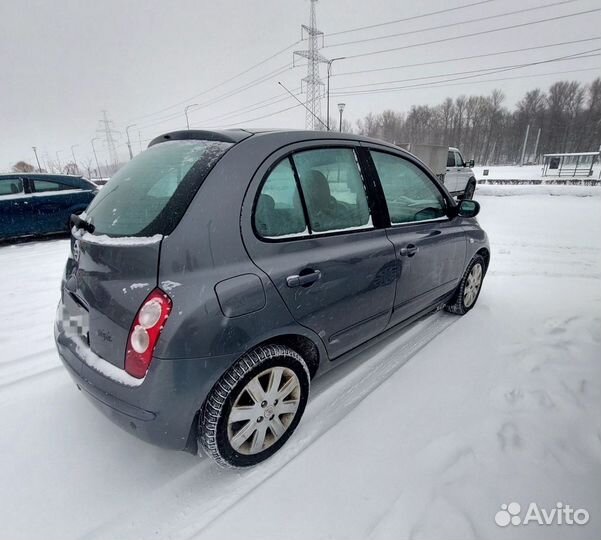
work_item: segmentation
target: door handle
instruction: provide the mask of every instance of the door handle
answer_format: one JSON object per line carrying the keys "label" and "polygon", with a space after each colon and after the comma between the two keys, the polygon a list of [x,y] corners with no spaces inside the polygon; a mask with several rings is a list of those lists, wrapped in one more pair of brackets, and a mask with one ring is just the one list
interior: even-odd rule
{"label": "door handle", "polygon": [[308,287],[321,278],[321,272],[318,270],[305,270],[300,273],[301,274],[288,276],[286,279],[287,286],[292,288],[301,286],[304,287]]}
{"label": "door handle", "polygon": [[400,248],[399,252],[401,256],[413,257],[419,250],[419,248],[413,244],[408,244],[406,247]]}

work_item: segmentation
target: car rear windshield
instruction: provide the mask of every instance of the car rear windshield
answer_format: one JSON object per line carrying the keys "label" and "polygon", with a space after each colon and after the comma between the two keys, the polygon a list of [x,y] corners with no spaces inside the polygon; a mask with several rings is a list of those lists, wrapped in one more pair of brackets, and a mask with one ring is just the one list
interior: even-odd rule
{"label": "car rear windshield", "polygon": [[215,163],[233,145],[230,143],[198,140],[164,142],[153,146],[137,156],[114,175],[94,199],[86,212],[86,219],[95,226],[94,234],[120,237],[125,236],[152,236],[156,234],[169,234],[177,225],[200,186]]}

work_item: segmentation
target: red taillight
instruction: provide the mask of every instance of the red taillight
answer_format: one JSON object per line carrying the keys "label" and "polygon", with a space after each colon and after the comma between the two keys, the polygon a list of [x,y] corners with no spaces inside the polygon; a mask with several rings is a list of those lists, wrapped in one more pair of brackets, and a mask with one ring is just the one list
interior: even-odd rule
{"label": "red taillight", "polygon": [[136,378],[143,378],[146,374],[152,360],[153,352],[162,330],[172,308],[172,301],[161,289],[155,289],[144,301],[137,314],[128,337],[125,361],[125,371]]}

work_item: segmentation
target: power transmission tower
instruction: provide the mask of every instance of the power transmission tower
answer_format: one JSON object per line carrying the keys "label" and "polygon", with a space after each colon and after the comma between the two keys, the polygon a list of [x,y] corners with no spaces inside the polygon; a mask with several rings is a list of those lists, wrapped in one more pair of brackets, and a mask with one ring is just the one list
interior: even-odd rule
{"label": "power transmission tower", "polygon": [[[321,103],[322,91],[324,84],[320,77],[319,68],[319,64],[328,62],[328,59],[322,55],[319,51],[323,46],[323,32],[317,28],[316,17],[316,4],[317,0],[310,0],[310,25],[301,25],[301,37],[304,38],[305,32],[308,36],[308,50],[294,51],[294,59],[298,56],[307,59],[307,73],[306,77],[302,79],[302,86],[306,95],[306,111],[305,128],[311,130],[320,127],[317,118],[321,118]],[[320,37],[322,42],[320,45]]]}
{"label": "power transmission tower", "polygon": [[119,163],[115,140],[113,134],[117,134],[119,132],[112,128],[113,123],[108,118],[107,110],[103,110],[102,113],[103,117],[100,121],[100,128],[96,131],[104,138],[107,148],[111,165],[115,166]]}

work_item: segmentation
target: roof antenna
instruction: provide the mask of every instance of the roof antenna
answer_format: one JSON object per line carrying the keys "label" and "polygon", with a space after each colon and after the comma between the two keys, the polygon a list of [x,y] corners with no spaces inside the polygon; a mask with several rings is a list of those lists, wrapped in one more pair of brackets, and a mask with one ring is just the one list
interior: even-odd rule
{"label": "roof antenna", "polygon": [[329,127],[316,115],[301,101],[289,90],[280,82],[278,80],[278,84],[289,94],[301,105],[317,120],[326,128],[326,131],[330,131]]}

